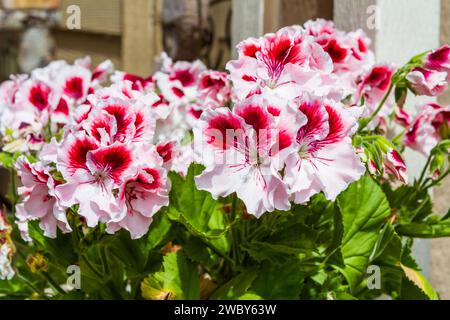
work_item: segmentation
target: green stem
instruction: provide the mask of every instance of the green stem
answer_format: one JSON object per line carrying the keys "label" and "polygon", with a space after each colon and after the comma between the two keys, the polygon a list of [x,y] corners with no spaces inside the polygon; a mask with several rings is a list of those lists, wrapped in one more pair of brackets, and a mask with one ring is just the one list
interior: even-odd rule
{"label": "green stem", "polygon": [[429,188],[428,186],[427,188],[427,185],[428,183],[433,181],[433,179],[429,177],[430,178],[426,178],[423,182],[423,183],[419,185],[419,190],[425,190]]}
{"label": "green stem", "polygon": [[374,120],[381,110],[392,92],[393,88],[394,88],[394,84],[391,83],[391,84],[388,91],[384,97],[380,104],[376,110],[371,116],[364,124],[360,129],[359,127],[358,133],[361,133],[367,126],[369,124]]}
{"label": "green stem", "polygon": [[110,273],[108,261],[107,259],[106,246],[102,245],[100,248],[101,259],[102,261],[104,272],[107,276]]}
{"label": "green stem", "polygon": [[[236,258],[237,264],[240,264],[239,249],[238,238],[236,232],[236,227],[232,227],[231,230],[232,245],[233,251],[233,256],[235,260]],[[231,217],[233,223],[236,219],[237,211],[237,195],[235,194],[233,195],[232,206]]]}
{"label": "green stem", "polygon": [[39,289],[26,278],[25,277],[18,273],[17,274],[19,279],[21,279],[27,285],[37,294],[40,296],[46,296],[42,293],[41,293]]}
{"label": "green stem", "polygon": [[423,182],[423,178],[424,179],[429,166],[431,163],[432,158],[432,154],[430,154],[428,158],[424,168],[422,172],[419,180],[417,185],[420,186],[421,186]]}
{"label": "green stem", "polygon": [[425,190],[433,187],[437,185],[441,182],[449,175],[450,175],[450,169],[448,169],[441,177],[428,185],[423,188]]}
{"label": "green stem", "polygon": [[256,238],[259,234],[260,233],[265,231],[263,226],[258,226],[248,237],[248,239],[252,239]]}
{"label": "green stem", "polygon": [[101,280],[103,277],[103,276],[91,263],[83,254],[81,257],[81,258],[86,265],[87,265],[89,269],[96,274],[96,276],[100,278]]}
{"label": "green stem", "polygon": [[229,257],[225,254],[223,253],[219,250],[213,245],[211,244],[207,241],[203,241],[203,243],[207,246],[215,253],[226,261],[231,265],[232,269],[234,269],[236,265],[234,261]]}
{"label": "green stem", "polygon": [[42,274],[46,280],[50,283],[57,292],[63,295],[67,293],[60,287],[60,286],[51,276],[50,274],[46,272],[42,272]]}
{"label": "green stem", "polygon": [[233,194],[232,199],[232,209],[231,213],[232,221],[235,221],[236,217],[236,215],[237,209],[236,211],[237,205],[237,195],[235,194]]}

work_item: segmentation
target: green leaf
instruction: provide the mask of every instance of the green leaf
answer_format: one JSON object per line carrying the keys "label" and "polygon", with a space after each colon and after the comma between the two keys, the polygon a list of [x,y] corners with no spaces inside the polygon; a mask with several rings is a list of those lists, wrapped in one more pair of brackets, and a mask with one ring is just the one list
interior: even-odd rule
{"label": "green leaf", "polygon": [[220,263],[220,259],[211,249],[206,246],[203,241],[197,238],[192,238],[182,247],[187,256],[192,260],[202,265],[202,266],[210,269]]}
{"label": "green leaf", "polygon": [[289,255],[307,254],[311,254],[315,247],[315,242],[317,239],[317,232],[311,228],[301,223],[297,223],[286,228],[281,228],[262,241],[253,240],[248,244],[242,245],[242,249],[246,250],[256,261],[261,262],[265,260],[269,260],[275,263],[279,262],[281,263],[290,258]]}
{"label": "green leaf", "polygon": [[200,300],[200,286],[199,277],[196,265],[187,259],[182,251],[179,252],[170,254],[164,257],[163,266],[163,270],[155,273],[149,276],[142,282],[141,286],[142,296],[146,299],[152,300],[157,299],[162,299],[166,298],[180,300]]}
{"label": "green leaf", "polygon": [[161,244],[168,234],[171,229],[172,225],[170,221],[165,212],[166,211],[160,211],[154,218],[147,236],[147,242],[146,249],[151,250],[157,247]]}
{"label": "green leaf", "polygon": [[151,271],[147,269],[147,264],[149,256],[149,251],[147,247],[148,243],[144,238],[132,240],[128,232],[121,231],[112,236],[108,237],[103,241],[103,245],[107,247],[108,251],[115,257],[122,262],[130,276],[145,276]]}
{"label": "green leaf", "polygon": [[229,245],[226,236],[228,229],[225,224],[225,219],[221,204],[217,201],[207,192],[197,190],[194,179],[197,175],[201,174],[204,169],[202,165],[193,164],[189,169],[188,173],[185,179],[175,173],[169,173],[172,184],[172,189],[170,195],[170,204],[167,210],[169,218],[184,225],[192,235],[199,237],[215,246],[219,250],[224,253],[229,250]]}
{"label": "green leaf", "polygon": [[185,180],[177,174],[172,172],[169,174],[172,185],[172,189],[170,195],[170,199],[171,203],[168,210],[170,218],[188,225],[188,227],[195,229],[200,233],[208,234],[209,231],[211,231],[211,227],[216,230],[223,229],[223,225],[218,225],[217,221],[215,221],[214,225],[210,226],[210,222],[213,214],[220,210],[220,206],[218,202],[214,200],[208,192],[197,190],[194,178],[203,171],[203,167],[199,165],[192,165],[189,170]]}
{"label": "green leaf", "polygon": [[0,300],[6,300],[17,299],[24,300],[30,298],[33,292],[32,287],[27,287],[25,283],[20,279],[17,276],[10,280],[0,280]]}
{"label": "green leaf", "polygon": [[335,292],[333,295],[333,297],[335,300],[346,301],[358,300],[357,298],[346,292]]}
{"label": "green leaf", "polygon": [[388,225],[382,233],[382,239],[381,243],[386,243],[385,247],[381,244],[384,249],[378,254],[374,264],[379,266],[381,269],[382,292],[389,295],[395,299],[418,300],[438,299],[438,295],[421,273],[417,264],[411,254],[411,241],[403,246],[401,239],[394,230],[392,226]]}
{"label": "green leaf", "polygon": [[429,223],[425,222],[421,223],[414,223],[403,225],[399,225],[396,230],[401,235],[407,237],[429,239],[442,238],[446,237],[450,237],[450,221],[446,220],[433,223]]}
{"label": "green leaf", "polygon": [[125,289],[124,272],[123,264],[119,261],[109,254],[102,256],[101,250],[105,248],[101,245],[97,244],[95,245],[91,245],[82,255],[78,265],[80,266],[81,274],[82,291],[88,294],[93,299],[124,299],[126,295]]}
{"label": "green leaf", "polygon": [[12,168],[14,165],[14,159],[12,154],[5,152],[0,152],[0,164],[5,168]]}
{"label": "green leaf", "polygon": [[250,292],[249,292],[237,298],[237,300],[243,300],[252,301],[265,300],[262,297],[254,293]]}
{"label": "green leaf", "polygon": [[352,288],[356,287],[365,273],[369,263],[369,259],[377,242],[378,236],[383,224],[390,214],[390,207],[385,195],[379,186],[369,177],[365,176],[359,181],[353,184],[343,193],[338,197],[338,203],[343,219],[344,230],[341,250],[346,267],[340,270],[344,275]]}
{"label": "green leaf", "polygon": [[248,270],[244,271],[236,276],[232,279],[218,288],[211,297],[211,300],[230,300],[237,299],[243,296],[248,293],[248,291],[252,284],[258,276],[258,270],[257,269],[253,270]]}
{"label": "green leaf", "polygon": [[401,239],[395,231],[394,227],[389,223],[384,226],[384,227],[379,236],[375,247],[373,252],[372,259],[373,260],[379,259],[386,263],[395,264],[401,259],[402,249],[402,243]]}
{"label": "green leaf", "polygon": [[443,216],[442,215],[441,221],[443,221],[450,220],[450,208],[447,213]]}
{"label": "green leaf", "polygon": [[320,194],[311,201],[309,205],[310,206],[314,216],[320,217],[318,221],[314,223],[314,227],[319,233],[318,239],[316,246],[322,251],[322,245],[325,249],[326,261],[329,265],[334,265],[344,267],[344,262],[340,248],[341,246],[343,235],[343,221],[342,216],[336,204],[327,200],[323,194]]}
{"label": "green leaf", "polygon": [[58,236],[57,239],[52,239],[45,237],[37,221],[29,222],[29,233],[35,244],[39,246],[39,250],[40,249],[49,254],[54,262],[62,266],[66,267],[70,265],[75,264],[78,258],[74,250],[72,239],[70,234],[62,234],[58,232]]}
{"label": "green leaf", "polygon": [[268,262],[264,262],[261,267],[259,275],[255,280],[250,290],[267,300],[295,300],[299,298],[304,285],[305,275],[302,270],[303,266],[301,261],[297,259],[292,259],[282,264],[273,264]]}
{"label": "green leaf", "polygon": [[402,285],[401,299],[410,300],[439,300],[439,296],[423,275],[418,271],[408,267],[401,265],[401,267],[406,277]]}
{"label": "green leaf", "polygon": [[372,264],[380,267],[381,271],[381,292],[395,298],[400,294],[403,277],[403,273],[399,266],[402,260],[403,251],[403,246],[402,241],[398,234],[395,232],[394,227],[390,224],[386,224],[379,236],[373,255],[372,260],[375,260]]}
{"label": "green leaf", "polygon": [[414,222],[420,222],[432,214],[432,203],[431,198],[427,190],[420,190],[415,186],[403,186],[393,191],[389,184],[383,185],[383,189],[388,198],[391,207],[396,209],[399,221],[402,224],[408,224]]}

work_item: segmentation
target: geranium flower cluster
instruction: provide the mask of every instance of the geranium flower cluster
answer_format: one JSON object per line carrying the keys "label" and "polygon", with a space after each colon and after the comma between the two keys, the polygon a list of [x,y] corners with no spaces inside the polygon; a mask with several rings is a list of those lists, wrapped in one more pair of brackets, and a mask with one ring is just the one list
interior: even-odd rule
{"label": "geranium flower cluster", "polygon": [[[427,103],[416,108],[416,114],[415,119],[403,109],[398,122],[407,129],[404,140],[404,144],[410,148],[419,152],[427,157],[440,141],[450,139],[450,107],[441,105],[437,103]],[[410,83],[411,88],[419,95],[430,96],[437,96],[445,92],[448,87],[448,82],[450,78],[450,45],[445,45],[439,49],[431,52],[426,55],[421,66],[415,68],[408,74],[407,78]]]}
{"label": "geranium flower cluster", "polygon": [[[408,182],[407,168],[399,152],[390,144],[382,142],[373,155],[362,147],[355,149],[352,142],[353,135],[358,131],[360,120],[368,121],[361,129],[377,129],[380,133],[391,116],[397,115],[397,120],[409,121],[409,116],[396,102],[394,96],[394,76],[397,70],[393,65],[375,64],[373,54],[369,49],[370,41],[362,31],[347,33],[336,29],[332,22],[319,20],[306,23],[304,27],[296,26],[284,28],[276,33],[245,40],[238,45],[239,58],[227,65],[234,90],[233,98],[235,105],[232,111],[225,109],[210,110],[201,117],[201,129],[195,129],[195,139],[201,142],[208,156],[203,157],[206,170],[197,180],[197,186],[212,193],[216,197],[224,197],[236,193],[244,202],[249,213],[259,217],[266,212],[290,209],[290,203],[304,204],[315,194],[323,192],[328,200],[333,200],[353,182],[358,180],[368,168],[370,173],[389,177],[404,183]],[[432,104],[432,110],[422,111],[419,117],[405,135],[405,145],[415,148],[421,148],[428,155],[443,134],[448,134],[449,110]],[[403,79],[418,95],[437,95],[445,88],[449,61],[449,47],[444,47],[427,55],[423,62],[428,71],[437,74],[424,81],[430,91],[419,90],[419,85],[414,78],[417,66]],[[437,83],[433,77],[440,79]]]}
{"label": "geranium flower cluster", "polygon": [[111,61],[106,61],[98,66],[91,72],[90,68],[90,58],[77,60],[74,65],[70,65],[63,61],[57,61],[42,69],[35,70],[30,76],[24,75],[12,76],[10,80],[0,85],[0,131],[2,135],[4,144],[3,151],[18,152],[36,151],[41,149],[46,139],[56,134],[61,127],[72,122],[72,115],[77,107],[86,101],[87,96],[98,88],[102,81],[106,80],[113,67]]}
{"label": "geranium flower cluster", "polygon": [[352,145],[351,137],[357,126],[354,108],[346,108],[340,102],[309,96],[300,97],[291,101],[279,100],[274,98],[268,99],[259,95],[255,95],[248,99],[236,104],[232,112],[225,108],[209,111],[200,119],[203,125],[195,130],[196,138],[203,139],[204,149],[205,159],[211,159],[205,163],[207,168],[203,174],[197,178],[197,185],[200,189],[209,191],[216,197],[225,197],[235,192],[244,202],[249,213],[258,216],[269,211],[290,209],[290,200],[300,203],[305,203],[315,194],[323,191],[329,200],[334,200],[350,183],[359,179],[365,173],[365,168]]}
{"label": "geranium flower cluster", "polygon": [[156,123],[155,134],[153,140],[169,169],[185,175],[190,164],[195,161],[199,162],[199,155],[195,153],[190,137],[190,133],[200,117],[205,110],[226,106],[230,103],[231,93],[231,84],[226,73],[208,69],[201,61],[190,62],[182,61],[174,63],[164,52],[161,57],[161,70],[146,79],[138,76],[118,71],[112,77],[113,83],[131,82],[132,89],[145,94],[156,93],[159,98],[151,105]]}
{"label": "geranium flower cluster", "polygon": [[[208,191],[216,198],[236,194],[244,203],[249,214],[259,217],[267,212],[290,209],[292,203],[303,204],[320,192],[331,201],[368,171],[373,174],[382,174],[405,183],[408,179],[402,156],[389,144],[384,145],[376,162],[353,138],[357,132],[380,130],[391,117],[406,128],[405,145],[428,154],[442,138],[448,137],[449,110],[434,104],[425,107],[415,120],[397,104],[393,91],[396,67],[386,64],[375,64],[369,40],[362,31],[346,33],[337,29],[330,21],[319,20],[306,23],[304,27],[292,26],[262,37],[247,39],[238,45],[238,59],[227,63],[228,73],[207,69],[202,62],[174,62],[163,53],[160,70],[146,78],[115,70],[108,60],[91,71],[89,59],[78,60],[72,65],[58,61],[27,76],[15,76],[0,86],[1,128],[6,152],[23,154],[14,163],[22,183],[19,189],[20,202],[16,207],[16,219],[24,239],[28,239],[27,226],[29,221],[38,220],[46,236],[54,238],[58,232],[72,232],[72,217],[79,217],[91,229],[103,223],[110,234],[125,228],[134,239],[146,235],[155,213],[169,204],[170,182],[168,178],[169,170],[184,175],[193,162],[205,165],[205,171],[195,179],[198,189]],[[404,78],[405,84],[419,94],[439,94],[448,82],[449,47],[424,55],[422,70],[416,67]]]}
{"label": "geranium flower cluster", "polygon": [[[204,109],[227,105],[230,98],[231,89],[225,73],[209,70],[199,61],[193,63],[183,62],[173,64],[167,56],[163,55],[163,68],[148,79],[120,72],[113,72],[112,64],[108,60],[90,72],[90,59],[77,60],[73,66],[60,61],[52,63],[48,67],[34,71],[32,75],[15,77],[1,85],[2,101],[2,127],[5,146],[2,150],[22,154],[15,162],[15,167],[21,179],[21,187],[17,190],[21,201],[16,207],[16,219],[24,239],[29,240],[27,225],[29,221],[38,220],[47,237],[56,238],[58,230],[65,233],[72,231],[69,215],[79,215],[88,227],[94,228],[100,223],[106,224],[109,234],[126,228],[134,239],[147,233],[154,214],[169,203],[170,183],[167,176],[169,169],[184,174],[194,159],[189,137],[189,132]],[[112,83],[108,86],[102,86],[109,76]]]}
{"label": "geranium flower cluster", "polygon": [[[274,34],[270,34],[258,39],[248,39],[238,45],[239,58],[227,65],[233,85],[235,106],[232,111],[225,109],[210,110],[202,116],[200,129],[195,129],[195,137],[205,145],[204,154],[213,154],[202,158],[207,169],[197,180],[197,186],[212,193],[216,197],[224,197],[236,192],[246,205],[249,213],[258,216],[269,211],[290,209],[290,201],[305,203],[315,194],[322,192],[332,201],[351,183],[359,179],[365,173],[365,168],[352,144],[352,135],[356,132],[359,118],[364,110],[353,104],[344,105],[341,101],[348,95],[355,97],[365,94],[380,102],[383,97],[376,90],[383,92],[386,88],[383,84],[366,89],[368,85],[376,80],[364,74],[369,71],[373,73],[371,65],[374,55],[368,50],[369,41],[362,32],[347,34],[336,29],[332,23],[320,20],[306,24],[304,28],[297,26],[284,28]],[[390,69],[381,74],[390,83]]]}
{"label": "geranium flower cluster", "polygon": [[55,139],[45,146],[39,155],[40,161],[32,164],[23,156],[15,164],[23,184],[19,191],[22,201],[17,207],[19,221],[39,219],[45,234],[50,237],[56,237],[57,227],[63,232],[70,232],[71,228],[66,216],[67,210],[71,209],[85,219],[87,226],[94,227],[100,222],[107,224],[108,232],[113,232],[122,228],[129,230],[133,237],[139,237],[146,233],[152,217],[162,207],[168,203],[169,184],[167,180],[167,173],[163,166],[163,160],[152,143],[155,125],[154,116],[146,103],[155,103],[157,96],[144,96],[132,91],[115,91],[113,95],[107,90],[99,90],[88,98],[88,104],[79,106],[79,112],[74,119],[76,123],[66,126],[64,136],[59,142]]}

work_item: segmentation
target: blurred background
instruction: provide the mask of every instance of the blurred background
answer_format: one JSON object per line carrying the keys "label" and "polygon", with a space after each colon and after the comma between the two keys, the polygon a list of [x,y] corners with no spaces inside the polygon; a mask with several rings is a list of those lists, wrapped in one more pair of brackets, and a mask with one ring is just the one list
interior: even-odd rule
{"label": "blurred background", "polygon": [[[234,53],[233,47],[239,40],[251,35],[257,36],[263,33],[275,31],[283,26],[303,23],[310,19],[320,18],[331,19],[338,17],[348,27],[365,27],[354,14],[357,7],[366,15],[371,4],[401,2],[406,6],[413,2],[417,4],[421,1],[389,0],[94,0],[0,0],[0,81],[6,80],[10,74],[26,73],[38,67],[44,66],[53,60],[63,59],[72,62],[77,58],[91,56],[94,65],[109,58],[117,69],[144,76],[150,75],[158,66],[158,56],[165,50],[174,60],[188,60],[201,59],[211,68],[222,69]],[[450,239],[428,241],[422,254],[424,272],[444,299],[450,299]],[[423,0],[424,11],[428,10],[434,17],[434,23],[439,22],[436,32],[440,39],[435,41],[437,45],[450,42],[450,0]],[[443,186],[435,191],[436,211],[446,213],[450,202],[450,179]],[[422,29],[434,27],[421,19],[419,9],[416,15],[403,18]],[[0,194],[4,194],[8,183],[8,178],[0,173]],[[388,40],[388,35],[367,31],[378,42],[388,46],[388,41],[378,41],[380,36]],[[405,34],[402,43],[418,41],[413,34]],[[450,94],[441,98],[441,103],[450,103]],[[403,15],[400,10],[394,14]]]}

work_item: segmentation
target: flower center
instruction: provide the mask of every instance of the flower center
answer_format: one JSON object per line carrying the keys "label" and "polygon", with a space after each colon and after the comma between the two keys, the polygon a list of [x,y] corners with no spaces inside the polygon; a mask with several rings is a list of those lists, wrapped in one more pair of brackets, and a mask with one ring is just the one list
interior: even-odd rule
{"label": "flower center", "polygon": [[299,150],[298,153],[300,158],[306,160],[310,159],[311,157],[310,151],[308,146],[306,145],[302,145]]}

